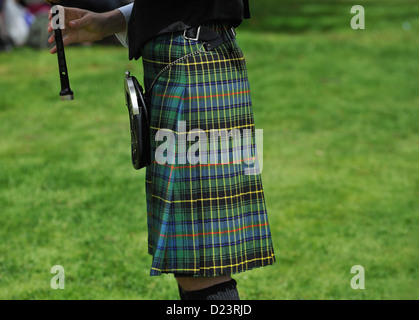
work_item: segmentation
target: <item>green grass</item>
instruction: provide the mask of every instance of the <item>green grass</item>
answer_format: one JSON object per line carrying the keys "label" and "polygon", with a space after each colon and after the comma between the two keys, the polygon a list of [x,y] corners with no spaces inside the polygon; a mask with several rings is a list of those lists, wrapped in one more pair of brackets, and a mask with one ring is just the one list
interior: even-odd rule
{"label": "green grass", "polygon": [[[264,185],[277,261],[276,265],[237,275],[241,297],[247,299],[419,299],[419,278],[418,269],[419,157],[418,30],[417,5],[390,7],[383,1],[367,12],[367,30],[359,31],[350,30],[350,4],[347,0],[329,8],[325,1],[316,5],[299,0],[300,4],[254,8],[254,20],[239,30],[238,38],[247,59],[257,128],[264,129]],[[126,49],[110,47],[72,47],[67,50],[70,78],[76,99],[72,102],[59,102],[56,58],[45,51],[18,49],[10,54],[0,53],[0,299],[178,299],[177,289],[172,276],[149,277],[150,259],[147,249],[144,172],[132,170],[130,162],[128,122],[123,95],[123,75],[126,68],[141,74],[141,62],[128,62]],[[65,266],[66,290],[52,290],[50,268],[56,264]],[[365,266],[365,290],[353,290],[350,285],[352,265]],[[293,14],[295,18],[283,23],[274,10]],[[413,27],[410,31],[403,30],[402,24],[407,19]]]}

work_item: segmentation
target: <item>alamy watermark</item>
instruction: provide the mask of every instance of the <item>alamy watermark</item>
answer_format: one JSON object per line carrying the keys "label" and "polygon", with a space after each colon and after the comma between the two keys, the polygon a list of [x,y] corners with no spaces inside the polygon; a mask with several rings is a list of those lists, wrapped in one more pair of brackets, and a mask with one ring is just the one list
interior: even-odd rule
{"label": "alamy watermark", "polygon": [[362,30],[366,29],[365,28],[365,10],[363,6],[359,5],[354,5],[351,9],[351,14],[355,14],[351,21],[351,28],[355,30],[361,29]]}
{"label": "alamy watermark", "polygon": [[351,274],[355,274],[356,275],[352,277],[351,281],[351,285],[352,289],[357,290],[361,289],[361,290],[365,289],[365,270],[363,266],[359,265],[354,265],[351,269]]}
{"label": "alamy watermark", "polygon": [[59,265],[56,265],[51,267],[51,274],[57,274],[53,276],[50,282],[51,288],[55,290],[60,289],[65,289],[65,271],[63,266]]}
{"label": "alamy watermark", "polygon": [[51,25],[53,29],[65,29],[65,11],[63,7],[58,5],[56,5],[51,8],[52,17],[51,21]]}
{"label": "alamy watermark", "polygon": [[177,132],[169,129],[159,129],[155,136],[155,141],[162,142],[157,148],[155,152],[155,158],[156,162],[162,165],[167,164],[171,165],[175,164],[180,165],[206,165],[229,164],[243,164],[245,175],[255,175],[261,173],[263,168],[263,129],[243,129],[233,128],[229,130],[225,129],[213,129],[206,131],[198,128],[187,131],[187,125],[186,121],[179,121],[177,127]]}

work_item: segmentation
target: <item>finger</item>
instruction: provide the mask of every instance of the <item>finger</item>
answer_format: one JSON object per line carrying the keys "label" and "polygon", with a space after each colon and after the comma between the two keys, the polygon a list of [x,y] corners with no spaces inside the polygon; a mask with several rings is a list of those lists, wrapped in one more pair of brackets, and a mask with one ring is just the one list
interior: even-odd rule
{"label": "finger", "polygon": [[[68,47],[67,46],[74,42],[72,38],[66,35],[63,35],[63,43],[64,47]],[[51,54],[55,54],[57,51],[57,49],[55,45],[50,51]],[[50,37],[49,42],[51,43],[55,41],[55,37],[54,35]],[[50,42],[51,39],[53,39],[54,40]]]}
{"label": "finger", "polygon": [[51,44],[55,42],[55,34],[52,34],[48,40],[48,43]]}
{"label": "finger", "polygon": [[[48,40],[48,42],[49,44],[53,44],[55,41],[55,33],[53,33]],[[57,49],[55,45],[50,51],[51,54],[55,54],[57,51]]]}
{"label": "finger", "polygon": [[63,41],[64,47],[66,47],[72,43],[74,42],[72,38],[66,35],[63,35]]}
{"label": "finger", "polygon": [[49,33],[53,32],[54,28],[53,30],[52,22],[50,21],[47,26],[47,29]]}
{"label": "finger", "polygon": [[[50,30],[49,28],[49,31],[51,34],[48,40],[48,43],[53,44],[51,43],[55,42],[55,32],[52,32],[55,30],[53,29]],[[64,28],[63,30],[62,28],[61,32],[63,37],[67,34]]]}
{"label": "finger", "polygon": [[74,29],[77,29],[82,28],[90,24],[91,24],[91,19],[92,19],[90,15],[88,14],[86,14],[86,15],[79,19],[73,20],[69,22],[69,26]]}

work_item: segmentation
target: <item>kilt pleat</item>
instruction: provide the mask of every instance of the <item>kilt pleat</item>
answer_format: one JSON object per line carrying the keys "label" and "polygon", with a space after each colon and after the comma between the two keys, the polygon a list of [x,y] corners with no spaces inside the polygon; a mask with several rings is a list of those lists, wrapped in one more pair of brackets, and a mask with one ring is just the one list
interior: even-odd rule
{"label": "kilt pleat", "polygon": [[[214,50],[199,53],[178,64],[159,78],[151,93],[151,140],[152,164],[146,168],[146,186],[148,237],[149,252],[152,256],[151,276],[166,273],[201,276],[213,276],[236,273],[259,267],[274,264],[275,258],[260,174],[245,174],[245,168],[258,162],[255,146],[255,129],[245,59],[234,38],[227,42]],[[144,69],[145,85],[147,91],[157,73],[167,64],[202,47],[201,43],[184,39],[180,33],[161,35],[147,43],[142,52]],[[249,134],[247,144],[227,138],[215,139],[223,132],[243,133],[246,129]],[[168,161],[163,162],[156,156],[164,143],[165,151],[159,154]],[[212,27],[218,32],[225,32],[226,28],[221,25]],[[165,139],[156,142],[156,135],[162,135]],[[215,138],[209,139],[213,133]]]}

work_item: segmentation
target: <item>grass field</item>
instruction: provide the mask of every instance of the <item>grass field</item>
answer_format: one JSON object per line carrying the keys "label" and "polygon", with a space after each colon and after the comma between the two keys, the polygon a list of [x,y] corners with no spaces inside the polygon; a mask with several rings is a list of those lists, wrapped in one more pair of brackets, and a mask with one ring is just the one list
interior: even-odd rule
{"label": "grass field", "polygon": [[[366,30],[353,31],[350,27],[352,2],[344,1],[335,6],[324,0],[315,5],[308,1],[286,2],[283,7],[264,0],[266,7],[254,7],[254,19],[238,31],[238,39],[247,59],[257,128],[264,129],[264,166],[263,179],[277,262],[272,266],[237,275],[241,299],[419,299],[419,93],[418,89],[419,7],[412,1],[402,1],[396,6],[387,1],[371,5],[366,0]],[[127,51],[121,47],[72,47],[67,50],[70,78],[76,99],[72,102],[59,102],[56,56],[22,47],[9,54],[0,54],[0,299],[179,299],[173,276],[148,277],[151,259],[147,254],[147,240],[144,181],[144,171],[133,171],[130,162],[129,129],[123,94],[123,72],[129,69],[141,75],[141,62],[127,61]],[[66,275],[65,290],[51,290],[52,265],[64,265]],[[365,267],[365,290],[352,290],[350,283],[354,264]]]}

